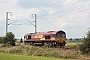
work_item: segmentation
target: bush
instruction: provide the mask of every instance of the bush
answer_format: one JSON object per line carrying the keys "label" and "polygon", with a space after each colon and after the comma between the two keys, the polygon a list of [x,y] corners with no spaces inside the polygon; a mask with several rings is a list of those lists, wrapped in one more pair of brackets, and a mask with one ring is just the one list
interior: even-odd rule
{"label": "bush", "polygon": [[8,32],[6,35],[6,36],[4,40],[4,44],[6,45],[10,45],[15,46],[15,41],[14,37],[15,37],[13,33],[12,32]]}
{"label": "bush", "polygon": [[82,43],[80,46],[80,50],[82,54],[90,54],[90,39],[84,39],[83,45]]}
{"label": "bush", "polygon": [[23,43],[22,37],[20,40],[20,43]]}
{"label": "bush", "polygon": [[88,30],[86,38],[84,38],[83,42],[80,46],[80,50],[82,54],[90,54],[90,30]]}
{"label": "bush", "polygon": [[5,37],[0,37],[0,42],[1,44],[5,42],[4,41]]}

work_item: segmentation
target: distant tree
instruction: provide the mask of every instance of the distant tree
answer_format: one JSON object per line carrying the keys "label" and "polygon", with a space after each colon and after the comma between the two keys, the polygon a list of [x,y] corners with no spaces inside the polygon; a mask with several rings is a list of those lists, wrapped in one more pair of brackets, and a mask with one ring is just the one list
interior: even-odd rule
{"label": "distant tree", "polygon": [[68,39],[71,41],[72,41],[72,38]]}
{"label": "distant tree", "polygon": [[75,37],[75,41],[78,41],[80,39],[76,38]]}
{"label": "distant tree", "polygon": [[23,43],[23,39],[21,37],[20,42],[21,43]]}
{"label": "distant tree", "polygon": [[4,37],[0,37],[0,43],[4,43],[4,41],[5,37],[3,36]]}
{"label": "distant tree", "polygon": [[80,51],[84,54],[90,54],[90,28],[87,33],[86,38],[84,38],[83,42],[80,46]]}
{"label": "distant tree", "polygon": [[4,44],[9,44],[13,46],[15,46],[15,41],[14,37],[15,37],[13,33],[12,32],[8,32],[5,37],[4,40]]}
{"label": "distant tree", "polygon": [[0,43],[2,43],[2,37],[0,37]]}

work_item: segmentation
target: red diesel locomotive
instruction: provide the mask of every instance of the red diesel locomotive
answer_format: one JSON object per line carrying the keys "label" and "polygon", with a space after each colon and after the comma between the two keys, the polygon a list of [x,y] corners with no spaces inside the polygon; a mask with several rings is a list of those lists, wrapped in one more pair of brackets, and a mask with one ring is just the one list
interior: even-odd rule
{"label": "red diesel locomotive", "polygon": [[35,45],[41,45],[42,46],[46,44],[50,47],[55,46],[53,47],[59,46],[63,46],[64,47],[66,43],[65,40],[66,42],[66,33],[64,31],[60,30],[61,31],[53,31],[43,32],[33,33],[29,33],[24,35],[24,42],[25,44],[29,44],[34,46]]}

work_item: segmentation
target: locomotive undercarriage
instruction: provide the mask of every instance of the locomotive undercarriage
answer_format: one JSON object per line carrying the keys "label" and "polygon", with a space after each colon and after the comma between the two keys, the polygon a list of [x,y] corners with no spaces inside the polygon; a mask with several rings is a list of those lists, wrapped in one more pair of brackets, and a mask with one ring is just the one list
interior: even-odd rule
{"label": "locomotive undercarriage", "polygon": [[55,40],[51,41],[24,41],[24,43],[29,45],[36,46],[41,46],[54,47],[64,47],[66,43],[66,42],[61,43],[60,41],[60,43],[55,41]]}

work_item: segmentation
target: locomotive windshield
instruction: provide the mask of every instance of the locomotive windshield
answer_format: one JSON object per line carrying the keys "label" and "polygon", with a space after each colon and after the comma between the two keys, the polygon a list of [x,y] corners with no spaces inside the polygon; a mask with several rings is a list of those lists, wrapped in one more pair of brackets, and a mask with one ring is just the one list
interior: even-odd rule
{"label": "locomotive windshield", "polygon": [[56,34],[56,37],[65,37],[65,34],[61,34],[60,33]]}
{"label": "locomotive windshield", "polygon": [[60,31],[56,33],[56,37],[66,37],[66,36],[65,32],[61,31]]}

